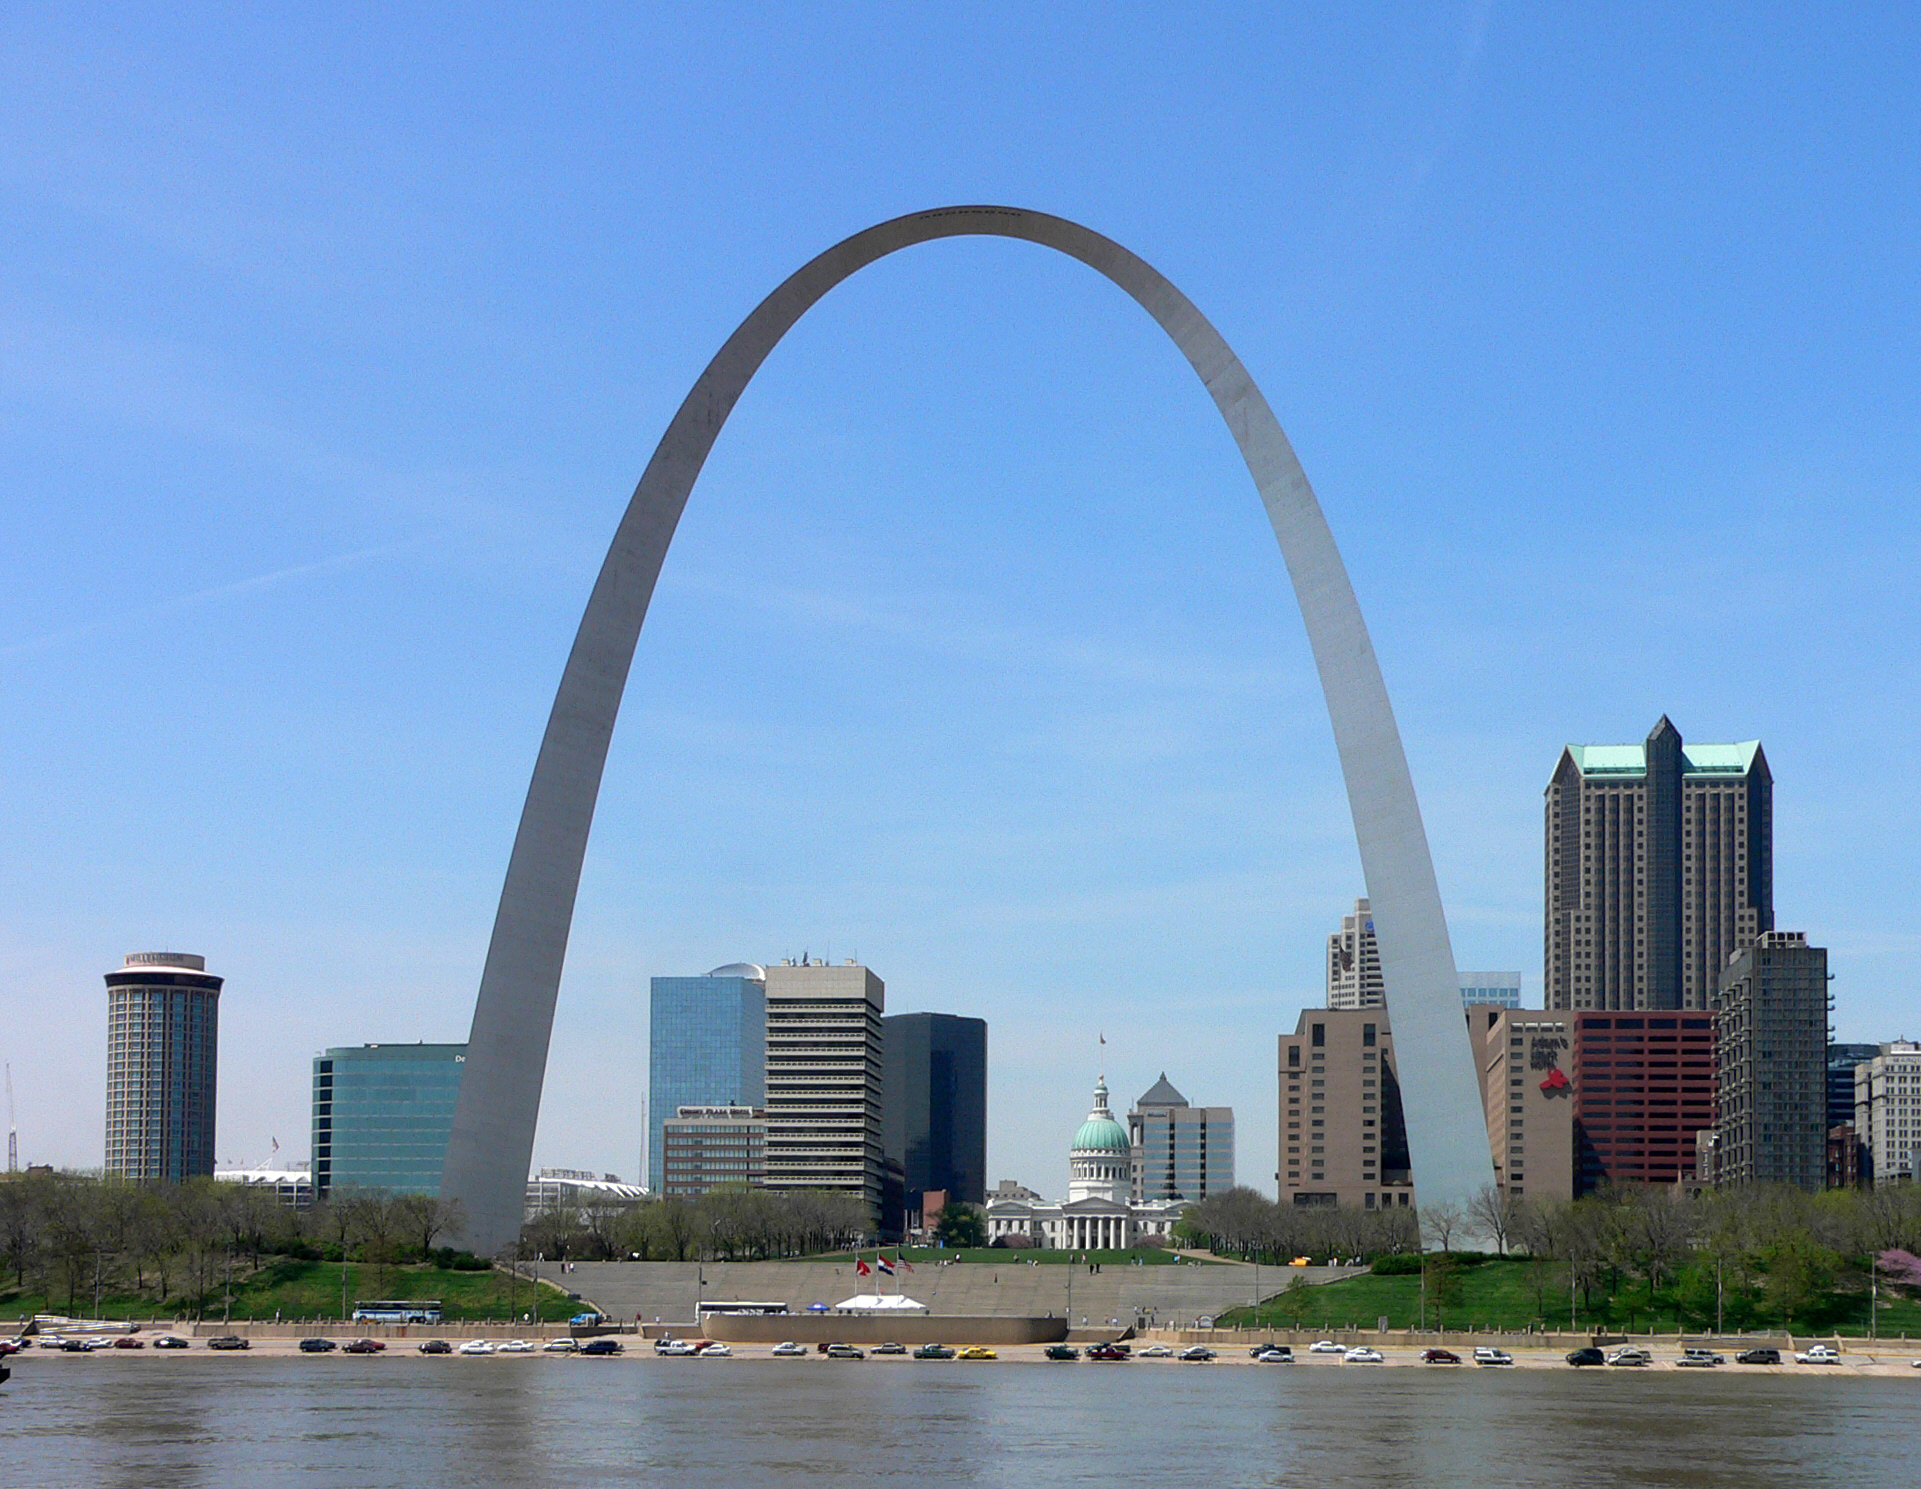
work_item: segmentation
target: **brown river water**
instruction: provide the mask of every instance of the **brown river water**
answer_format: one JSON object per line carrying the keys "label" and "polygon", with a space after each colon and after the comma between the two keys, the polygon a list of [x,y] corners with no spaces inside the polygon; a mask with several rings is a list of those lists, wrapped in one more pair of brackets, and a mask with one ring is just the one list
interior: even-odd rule
{"label": "brown river water", "polygon": [[1136,1363],[1073,1365],[650,1359],[165,1358],[39,1360],[15,1356],[13,1381],[0,1387],[0,1458],[9,1484],[116,1486],[527,1485],[766,1485],[791,1483],[973,1485],[1199,1485],[1650,1486],[1912,1489],[1921,1482],[1921,1380],[1695,1372],[1288,1369]]}

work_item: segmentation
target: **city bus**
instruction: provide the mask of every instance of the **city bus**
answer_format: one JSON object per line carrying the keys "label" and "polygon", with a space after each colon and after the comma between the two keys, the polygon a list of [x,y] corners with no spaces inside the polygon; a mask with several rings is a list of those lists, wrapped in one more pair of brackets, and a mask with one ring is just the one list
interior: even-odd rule
{"label": "city bus", "polygon": [[404,1301],[371,1300],[355,1302],[352,1316],[355,1321],[402,1324],[439,1324],[442,1320],[442,1304],[440,1300],[410,1300]]}

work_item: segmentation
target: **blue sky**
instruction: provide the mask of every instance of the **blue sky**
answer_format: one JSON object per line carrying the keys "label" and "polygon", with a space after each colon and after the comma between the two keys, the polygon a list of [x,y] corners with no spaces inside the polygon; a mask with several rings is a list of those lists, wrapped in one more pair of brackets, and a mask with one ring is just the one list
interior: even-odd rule
{"label": "blue sky", "polygon": [[[463,1037],[519,803],[573,627],[621,507],[677,401],[739,317],[814,251],[882,217],[953,201],[1006,201],[1075,217],[1131,246],[1188,292],[1240,352],[1294,441],[1342,545],[1398,710],[1462,966],[1522,968],[1540,996],[1541,794],[1561,743],[1638,740],[1663,711],[1692,739],[1762,738],[1777,776],[1776,920],[1831,947],[1841,1038],[1914,1036],[1921,807],[1912,791],[1921,441],[1921,169],[1911,7],[1431,6],[444,8],[10,7],[0,35],[0,1047],[14,1068],[24,1158],[92,1166],[101,1154],[105,971],[131,949],[192,948],[224,975],[221,1157],[305,1155],[308,1058],[326,1044]],[[836,291],[782,344],[737,410],[690,504],[641,641],[585,870],[536,1161],[635,1172],[649,976],[798,954],[860,955],[888,982],[889,1007],[978,1013],[991,1021],[990,1173],[1055,1190],[1101,1053],[1122,1103],[1165,1071],[1191,1099],[1238,1108],[1241,1178],[1272,1187],[1275,1037],[1319,996],[1323,938],[1362,886],[1326,719],[1272,532],[1205,393],[1137,308],[1081,267],[1020,244],[952,241],[896,256]]]}

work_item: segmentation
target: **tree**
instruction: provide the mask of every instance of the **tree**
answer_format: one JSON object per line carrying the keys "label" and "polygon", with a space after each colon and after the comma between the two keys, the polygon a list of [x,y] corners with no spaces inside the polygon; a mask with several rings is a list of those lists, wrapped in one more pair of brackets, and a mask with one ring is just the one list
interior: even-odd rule
{"label": "tree", "polygon": [[1514,1230],[1515,1206],[1520,1202],[1511,1198],[1505,1189],[1489,1184],[1481,1187],[1469,1201],[1467,1211],[1468,1221],[1496,1242],[1497,1252],[1505,1257],[1510,1233]]}
{"label": "tree", "polygon": [[465,1209],[458,1199],[444,1200],[437,1194],[409,1194],[396,1197],[393,1206],[393,1221],[396,1228],[412,1240],[418,1237],[420,1254],[424,1257],[434,1250],[436,1240],[444,1234],[457,1239],[465,1230]]}
{"label": "tree", "polygon": [[1453,1249],[1453,1242],[1464,1226],[1465,1217],[1461,1207],[1450,1200],[1423,1205],[1419,1208],[1419,1218],[1424,1241],[1432,1241],[1437,1249],[1443,1252]]}
{"label": "tree", "polygon": [[943,1245],[951,1247],[984,1247],[988,1244],[985,1222],[979,1210],[963,1202],[950,1202],[942,1208],[935,1230],[936,1239]]}
{"label": "tree", "polygon": [[1314,1301],[1312,1286],[1304,1273],[1297,1271],[1281,1295],[1279,1305],[1281,1312],[1288,1320],[1291,1328],[1298,1331],[1302,1328]]}

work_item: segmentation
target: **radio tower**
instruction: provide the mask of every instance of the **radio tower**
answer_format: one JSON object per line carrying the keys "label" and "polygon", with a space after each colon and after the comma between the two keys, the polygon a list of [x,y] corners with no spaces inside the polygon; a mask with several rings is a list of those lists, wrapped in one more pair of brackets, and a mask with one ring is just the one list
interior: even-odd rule
{"label": "radio tower", "polygon": [[14,1100],[11,1078],[11,1067],[9,1061],[5,1067],[5,1078],[8,1112],[7,1172],[12,1173],[18,1172],[17,1133],[15,1123]]}

